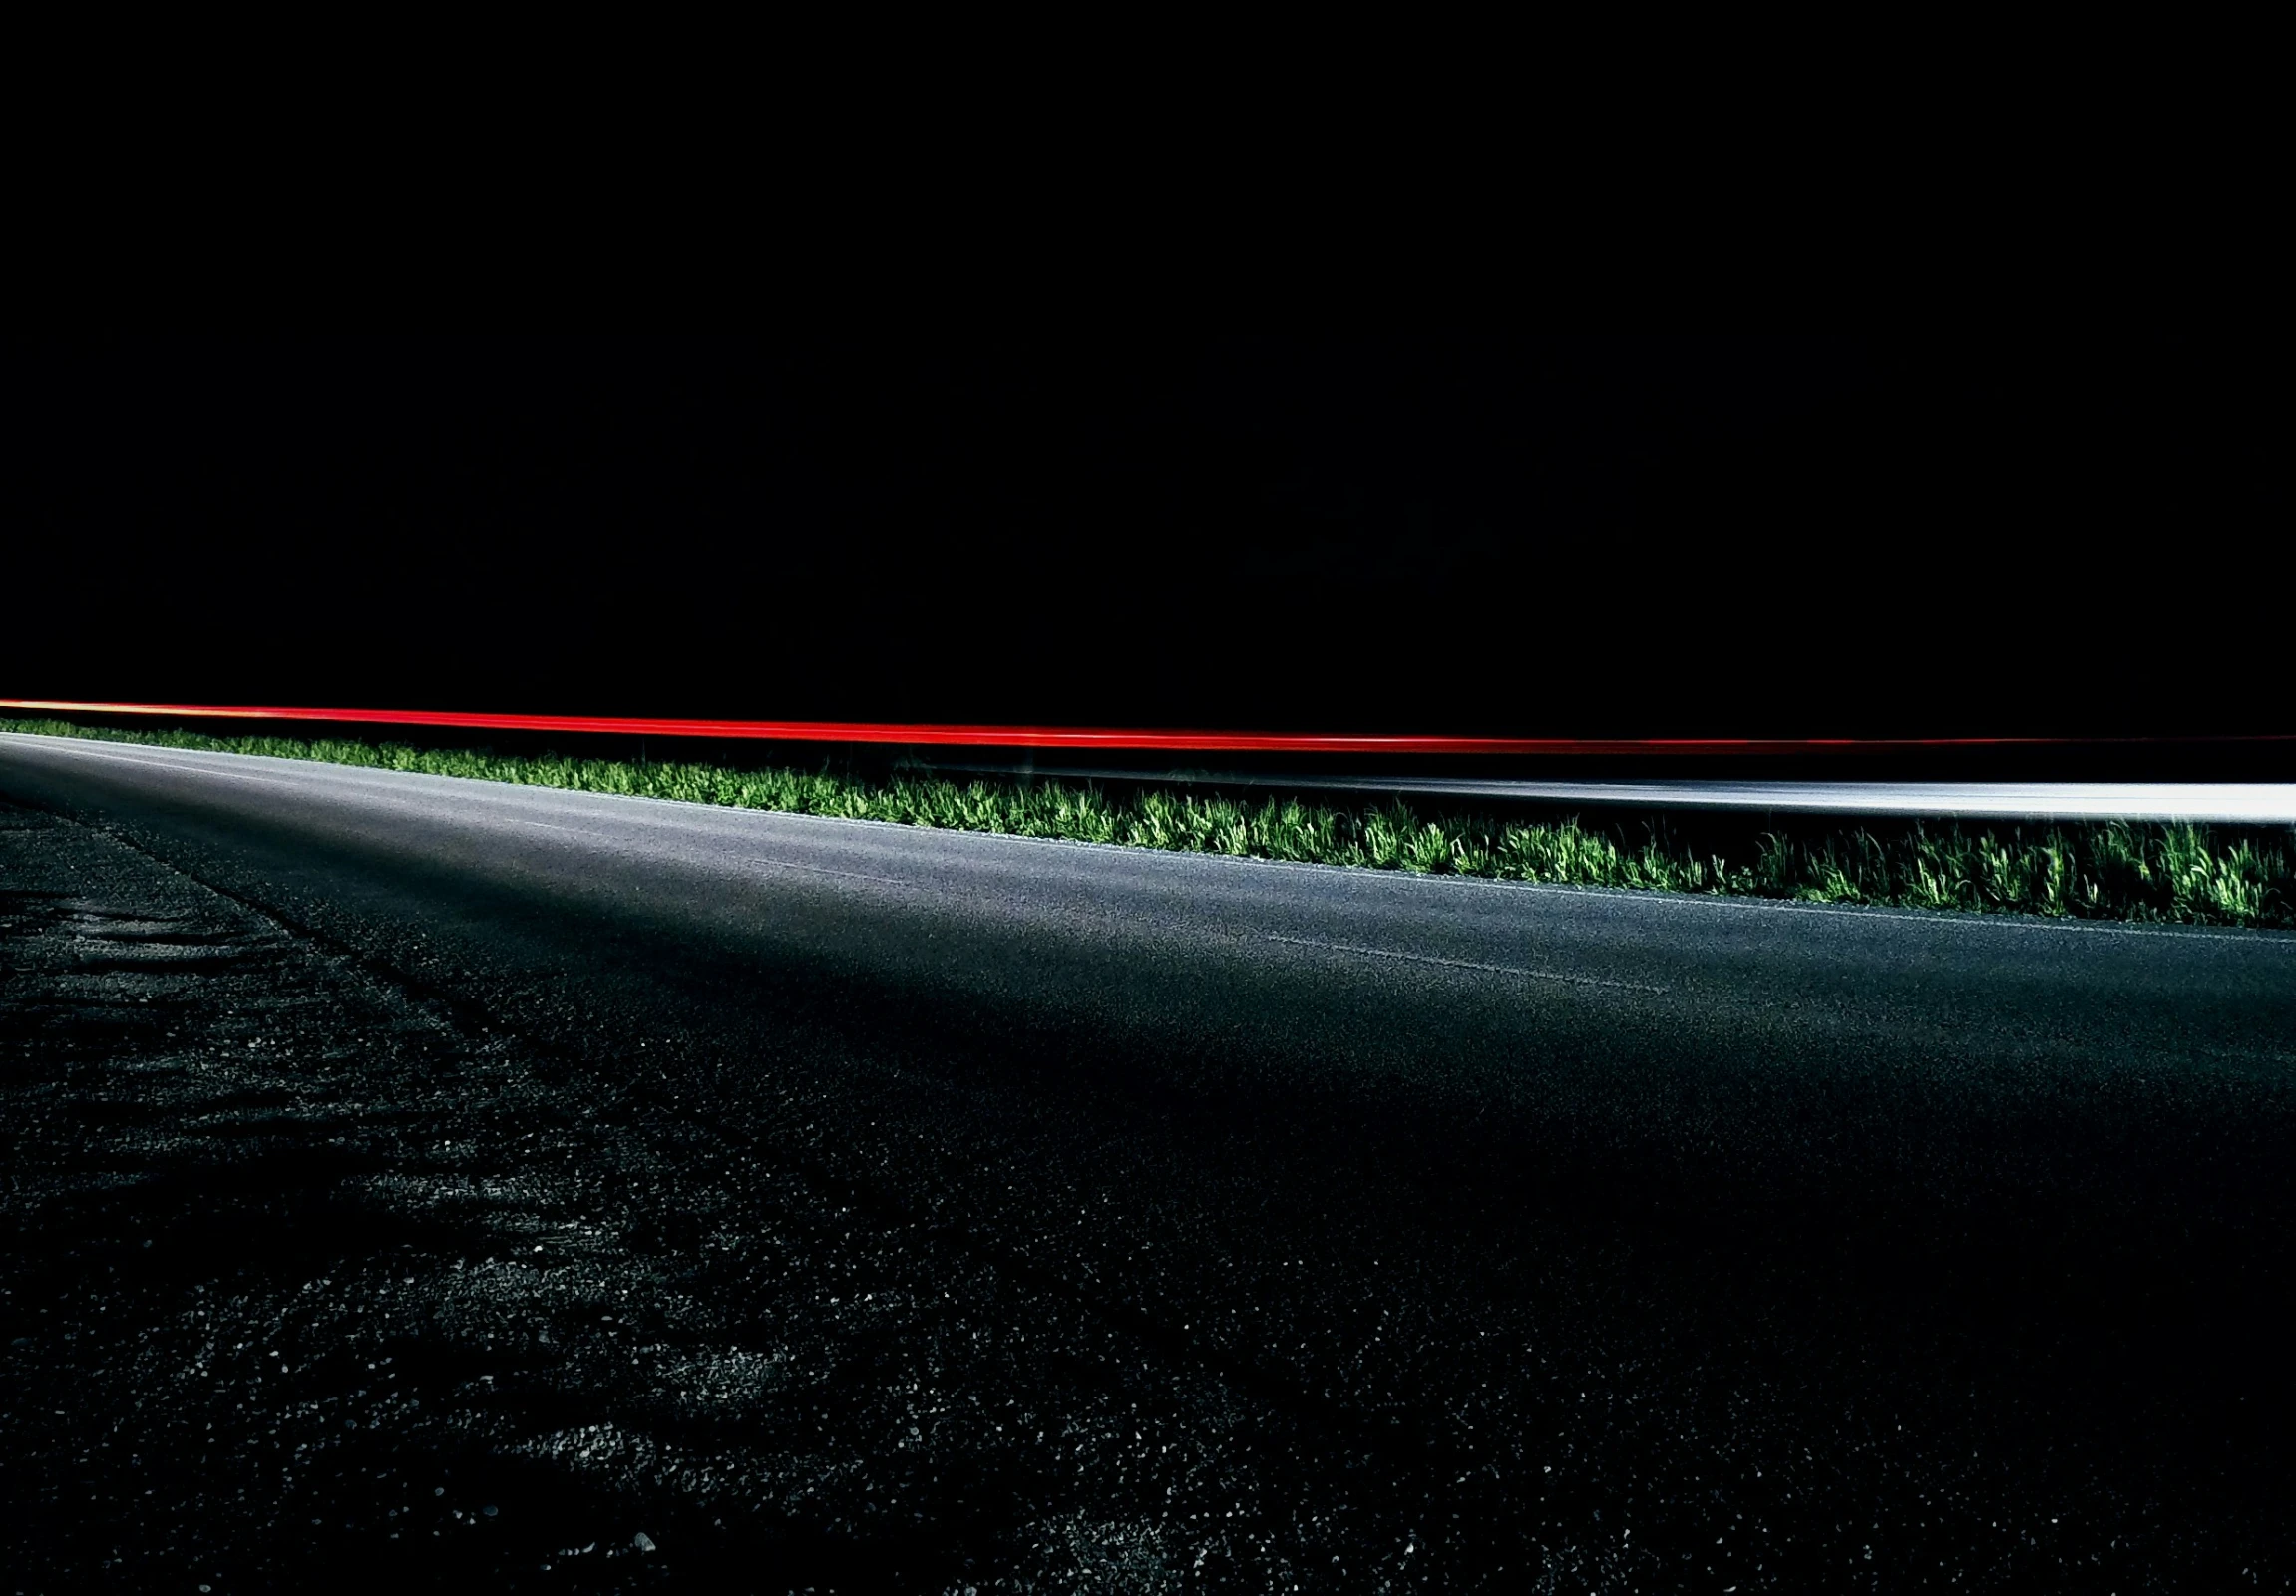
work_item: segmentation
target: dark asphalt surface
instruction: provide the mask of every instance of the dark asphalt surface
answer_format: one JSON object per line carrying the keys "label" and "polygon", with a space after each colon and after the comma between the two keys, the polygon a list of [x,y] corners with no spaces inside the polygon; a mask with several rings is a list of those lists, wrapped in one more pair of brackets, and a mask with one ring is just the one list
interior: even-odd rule
{"label": "dark asphalt surface", "polygon": [[0,737],[0,1144],[6,1147],[0,1483],[9,1589],[248,1590],[380,1577],[398,1588],[793,1590],[2201,1590],[2288,1587],[2296,1166],[2296,939],[1584,893],[946,834],[248,759]]}

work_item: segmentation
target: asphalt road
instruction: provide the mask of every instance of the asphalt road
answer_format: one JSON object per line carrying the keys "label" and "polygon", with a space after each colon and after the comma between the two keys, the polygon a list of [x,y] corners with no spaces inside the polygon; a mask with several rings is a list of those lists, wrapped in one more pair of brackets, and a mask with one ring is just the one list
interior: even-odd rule
{"label": "asphalt road", "polygon": [[0,1127],[10,1167],[0,1507],[41,1529],[8,1552],[23,1588],[295,1588],[346,1567],[397,1573],[410,1588],[934,1590],[2190,1590],[2288,1586],[2296,1172],[2296,939],[1583,892],[990,838],[214,755],[0,737]]}

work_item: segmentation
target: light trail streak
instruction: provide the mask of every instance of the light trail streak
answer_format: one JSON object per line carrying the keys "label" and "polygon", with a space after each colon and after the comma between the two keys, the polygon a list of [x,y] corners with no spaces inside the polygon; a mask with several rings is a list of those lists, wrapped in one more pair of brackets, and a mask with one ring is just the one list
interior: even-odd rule
{"label": "light trail streak", "polygon": [[1192,752],[1339,753],[1364,755],[1665,756],[1822,755],[1957,749],[2290,743],[2296,736],[2064,738],[2046,737],[1816,738],[1542,738],[943,724],[544,715],[493,712],[275,706],[233,706],[0,699],[0,709],[163,718],[270,721],[881,745]]}

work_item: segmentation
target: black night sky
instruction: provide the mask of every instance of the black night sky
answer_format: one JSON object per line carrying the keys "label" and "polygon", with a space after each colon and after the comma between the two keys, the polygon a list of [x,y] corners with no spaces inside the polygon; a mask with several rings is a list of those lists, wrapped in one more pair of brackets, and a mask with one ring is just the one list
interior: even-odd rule
{"label": "black night sky", "polygon": [[5,350],[8,610],[0,696],[585,712],[1584,735],[2176,734],[2296,731],[2279,683],[2290,504],[2280,458],[2283,348],[2240,338],[2110,330],[1720,338],[1369,334],[1258,337],[1086,325],[694,339],[74,339]]}

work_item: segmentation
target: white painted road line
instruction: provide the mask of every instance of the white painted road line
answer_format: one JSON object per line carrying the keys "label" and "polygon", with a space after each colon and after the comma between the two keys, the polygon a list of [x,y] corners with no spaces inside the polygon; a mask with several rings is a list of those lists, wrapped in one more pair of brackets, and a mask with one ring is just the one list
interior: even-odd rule
{"label": "white painted road line", "polygon": [[290,778],[221,770],[208,765],[184,763],[145,756],[122,754],[75,747],[70,752],[81,756],[151,768],[159,768],[234,780],[280,785],[291,785]]}
{"label": "white painted road line", "polygon": [[1324,949],[1331,951],[1569,984],[1664,994],[1670,989],[1647,984],[1573,975],[1406,952],[1265,933],[1262,940],[1275,943]]}

